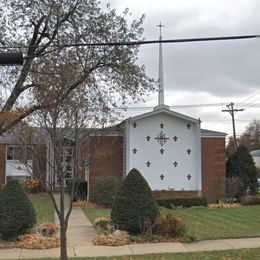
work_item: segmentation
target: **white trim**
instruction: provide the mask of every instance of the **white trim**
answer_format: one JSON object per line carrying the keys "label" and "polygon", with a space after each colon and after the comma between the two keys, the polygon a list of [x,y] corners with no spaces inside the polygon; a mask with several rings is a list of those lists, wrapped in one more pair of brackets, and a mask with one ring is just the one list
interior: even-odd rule
{"label": "white trim", "polygon": [[89,134],[89,136],[123,136],[123,134],[121,133],[93,133]]}
{"label": "white trim", "polygon": [[131,118],[131,116],[129,119],[131,122],[137,120],[152,116],[152,115],[156,115],[162,113],[164,113],[175,117],[178,118],[189,121],[196,124],[200,122],[200,120],[198,119],[193,118],[176,112],[168,109],[163,106],[161,107],[163,108],[156,109],[150,112],[139,115]]}
{"label": "white trim", "polygon": [[214,135],[210,136],[211,135],[203,136],[202,134],[201,138],[216,138],[221,139],[219,138],[224,138],[227,136],[218,136]]}

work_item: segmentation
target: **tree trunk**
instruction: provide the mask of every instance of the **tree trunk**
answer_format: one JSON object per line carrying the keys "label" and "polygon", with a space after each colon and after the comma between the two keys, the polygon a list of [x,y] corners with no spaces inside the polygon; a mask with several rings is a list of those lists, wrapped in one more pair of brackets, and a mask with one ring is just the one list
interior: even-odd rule
{"label": "tree trunk", "polygon": [[[67,251],[67,239],[66,235],[67,227],[65,220],[65,206],[64,199],[65,201],[64,187],[61,187],[60,196],[60,214],[59,218],[60,222],[60,259],[63,260],[68,260]],[[61,182],[63,182],[63,178],[61,178]],[[61,186],[63,186],[62,184]]]}

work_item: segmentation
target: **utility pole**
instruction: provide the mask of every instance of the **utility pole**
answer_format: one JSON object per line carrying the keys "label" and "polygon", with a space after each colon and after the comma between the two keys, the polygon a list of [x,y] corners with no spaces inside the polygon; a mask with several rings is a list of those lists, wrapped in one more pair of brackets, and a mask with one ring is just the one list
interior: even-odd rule
{"label": "utility pole", "polygon": [[226,112],[230,113],[230,114],[232,118],[233,136],[234,144],[235,152],[237,149],[237,141],[236,137],[235,122],[234,113],[237,112],[244,111],[244,109],[234,109],[234,104],[232,101],[231,103],[227,105],[227,108],[229,109],[223,110],[222,111],[222,112]]}

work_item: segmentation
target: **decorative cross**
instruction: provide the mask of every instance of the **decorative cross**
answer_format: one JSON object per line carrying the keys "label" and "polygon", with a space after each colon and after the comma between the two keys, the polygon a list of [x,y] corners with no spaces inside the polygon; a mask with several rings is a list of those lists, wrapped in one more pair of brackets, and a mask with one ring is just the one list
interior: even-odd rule
{"label": "decorative cross", "polygon": [[135,129],[137,125],[137,123],[136,122],[132,122],[134,123],[132,124]]}
{"label": "decorative cross", "polygon": [[137,150],[135,147],[133,150],[134,155],[135,153],[136,155]]}
{"label": "decorative cross", "polygon": [[187,125],[188,130],[189,129],[191,128],[191,124],[189,122]]}
{"label": "decorative cross", "polygon": [[165,176],[162,174],[160,176],[161,181],[162,180],[163,180]]}
{"label": "decorative cross", "polygon": [[189,154],[191,154],[191,149],[188,149],[187,152]]}
{"label": "decorative cross", "polygon": [[161,28],[165,26],[161,24],[161,21],[159,25],[155,25],[160,28],[160,38],[161,36]]}
{"label": "decorative cross", "polygon": [[176,136],[173,137],[173,138],[175,142],[177,141],[178,137]]}
{"label": "decorative cross", "polygon": [[173,163],[175,168],[176,166],[177,168],[178,163],[176,161]]}
{"label": "decorative cross", "polygon": [[169,138],[166,138],[165,133],[164,135],[163,131],[161,131],[160,134],[158,134],[156,138],[155,138],[160,145],[162,146],[166,143]]}
{"label": "decorative cross", "polygon": [[152,162],[148,161],[146,163],[148,168],[149,166],[150,168],[151,163]]}
{"label": "decorative cross", "polygon": [[164,126],[164,124],[162,122],[160,125],[161,130]]}
{"label": "decorative cross", "polygon": [[188,180],[190,180],[192,176],[189,174],[187,176]]}
{"label": "decorative cross", "polygon": [[164,149],[162,147],[160,150],[161,155],[162,154],[164,153]]}
{"label": "decorative cross", "polygon": [[150,141],[151,137],[149,135],[146,137],[147,141]]}

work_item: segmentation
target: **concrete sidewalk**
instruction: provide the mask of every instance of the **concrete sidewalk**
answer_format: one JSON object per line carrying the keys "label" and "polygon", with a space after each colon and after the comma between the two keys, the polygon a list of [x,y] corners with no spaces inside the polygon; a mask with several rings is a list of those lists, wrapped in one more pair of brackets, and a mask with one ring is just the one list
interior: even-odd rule
{"label": "concrete sidewalk", "polygon": [[[255,248],[260,247],[260,238],[242,238],[240,239],[228,239],[214,240],[202,241],[195,243],[181,243],[177,242],[165,243],[136,244],[132,244],[124,246],[115,247],[101,246],[86,245],[72,246],[68,246],[68,257],[87,257],[110,256],[115,256],[132,255],[164,253],[185,252],[207,251],[220,250],[236,249],[247,248]],[[40,250],[14,249],[0,249],[0,259],[19,259],[30,258],[34,259],[41,258],[59,258],[59,247],[54,249]]]}
{"label": "concrete sidewalk", "polygon": [[[80,207],[75,207],[75,205],[72,209],[70,216],[69,221],[67,232],[67,246],[71,247],[80,246],[86,246],[92,245],[92,241],[96,236],[97,235],[95,229],[94,229],[92,224],[86,216]],[[69,198],[67,194],[65,197],[65,209],[66,213],[68,211],[69,203]],[[59,194],[55,194],[55,200],[58,205],[59,205]],[[59,220],[57,215],[55,212],[55,222],[59,227]],[[56,236],[59,237],[59,231]]]}

